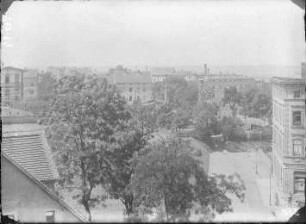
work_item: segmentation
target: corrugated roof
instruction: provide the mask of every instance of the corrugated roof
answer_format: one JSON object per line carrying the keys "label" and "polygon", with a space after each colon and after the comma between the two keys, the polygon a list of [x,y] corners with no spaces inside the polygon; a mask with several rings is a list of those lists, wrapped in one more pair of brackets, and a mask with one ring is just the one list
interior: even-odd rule
{"label": "corrugated roof", "polygon": [[4,152],[13,160],[38,180],[40,181],[53,180],[58,179],[59,175],[54,163],[49,146],[43,132],[41,133],[37,132],[27,132],[15,134],[6,134],[2,137],[1,150]]}
{"label": "corrugated roof", "polygon": [[114,84],[150,84],[152,83],[152,79],[150,75],[140,74],[129,74],[125,75],[113,74],[112,76],[111,74]]}

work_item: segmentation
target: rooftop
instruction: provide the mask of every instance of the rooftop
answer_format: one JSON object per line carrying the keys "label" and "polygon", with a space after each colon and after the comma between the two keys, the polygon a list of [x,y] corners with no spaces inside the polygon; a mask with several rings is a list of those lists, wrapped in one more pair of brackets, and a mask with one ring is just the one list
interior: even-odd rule
{"label": "rooftop", "polygon": [[272,83],[281,84],[291,84],[300,85],[304,85],[306,84],[306,80],[299,78],[294,78],[278,77],[273,77],[271,80]]}
{"label": "rooftop", "polygon": [[15,161],[8,155],[5,152],[1,151],[1,157],[6,159],[7,161],[13,165],[24,174],[37,185],[48,195],[54,200],[56,201],[60,204],[66,209],[79,219],[81,222],[85,222],[85,219],[80,213],[73,209],[58,196],[44,185],[35,178],[37,177],[34,176],[20,165],[20,164]]}
{"label": "rooftop", "polygon": [[57,179],[59,175],[54,163],[52,156],[51,151],[44,134],[43,127],[38,127],[38,125],[29,124],[25,125],[3,125],[3,133],[1,146],[1,150],[9,156],[13,160],[17,163],[24,169],[40,181],[53,180]]}
{"label": "rooftop", "polygon": [[151,84],[152,82],[151,76],[150,75],[137,73],[138,74],[125,74],[127,75],[119,74],[112,74],[112,80],[114,83],[115,84]]}

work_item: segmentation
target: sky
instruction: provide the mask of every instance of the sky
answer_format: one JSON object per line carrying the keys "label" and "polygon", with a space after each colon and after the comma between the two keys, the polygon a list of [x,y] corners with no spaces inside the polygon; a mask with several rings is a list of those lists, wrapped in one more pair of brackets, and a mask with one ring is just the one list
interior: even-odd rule
{"label": "sky", "polygon": [[1,55],[3,66],[31,67],[60,66],[110,66],[120,64],[126,65],[173,66],[185,66],[205,64],[214,65],[298,65],[305,60],[306,53],[305,48],[303,16],[303,10],[288,0],[236,0],[176,1],[166,0],[162,1],[154,0],[139,1],[135,0],[118,1],[54,1],[14,2],[4,17],[4,24],[2,32],[3,41]]}

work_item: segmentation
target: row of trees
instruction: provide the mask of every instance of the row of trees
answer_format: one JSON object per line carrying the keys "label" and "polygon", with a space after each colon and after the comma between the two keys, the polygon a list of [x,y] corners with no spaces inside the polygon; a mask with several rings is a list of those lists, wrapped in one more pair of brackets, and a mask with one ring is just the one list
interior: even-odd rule
{"label": "row of trees", "polygon": [[[101,80],[93,77],[78,76],[64,77],[56,83],[49,111],[41,121],[48,126],[47,135],[54,154],[61,178],[60,184],[64,188],[72,186],[77,192],[75,199],[83,205],[91,222],[91,209],[103,200],[102,195],[91,193],[96,187],[101,186],[110,194],[120,199],[124,205],[126,213],[131,221],[146,219],[147,214],[157,212],[159,221],[175,221],[188,220],[196,207],[205,221],[212,219],[215,214],[231,211],[232,207],[228,193],[233,193],[243,201],[244,195],[244,186],[238,175],[230,176],[207,176],[199,162],[188,153],[189,143],[178,138],[169,138],[157,143],[150,143],[151,134],[156,130],[159,124],[166,126],[178,114],[173,112],[178,106],[160,106],[156,105],[147,108],[139,106],[129,107],[117,91],[116,87],[108,84],[106,80]],[[209,125],[212,121],[208,120],[202,122]]]}
{"label": "row of trees", "polygon": [[242,115],[251,117],[260,118],[271,118],[272,108],[272,100],[271,95],[263,94],[257,89],[252,89],[244,93],[239,92],[235,87],[231,87],[226,89],[225,88],[224,97],[222,101],[223,105],[229,105],[232,112],[232,117],[236,117],[239,109],[240,109],[239,113]]}

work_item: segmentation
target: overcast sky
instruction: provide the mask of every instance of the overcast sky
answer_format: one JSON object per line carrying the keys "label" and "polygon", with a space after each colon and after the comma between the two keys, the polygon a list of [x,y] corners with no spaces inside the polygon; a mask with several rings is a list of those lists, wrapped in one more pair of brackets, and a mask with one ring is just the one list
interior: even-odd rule
{"label": "overcast sky", "polygon": [[61,1],[39,2],[14,2],[8,11],[4,23],[2,53],[2,59],[5,66],[31,67],[56,65],[77,66],[105,66],[121,64],[128,65],[145,65],[172,66],[199,65],[205,62],[211,65],[260,65],[264,64],[283,65],[299,65],[301,61],[305,61],[305,47],[304,36],[303,11],[289,0],[246,0],[170,1],[148,1],[75,1],[69,2]]}

